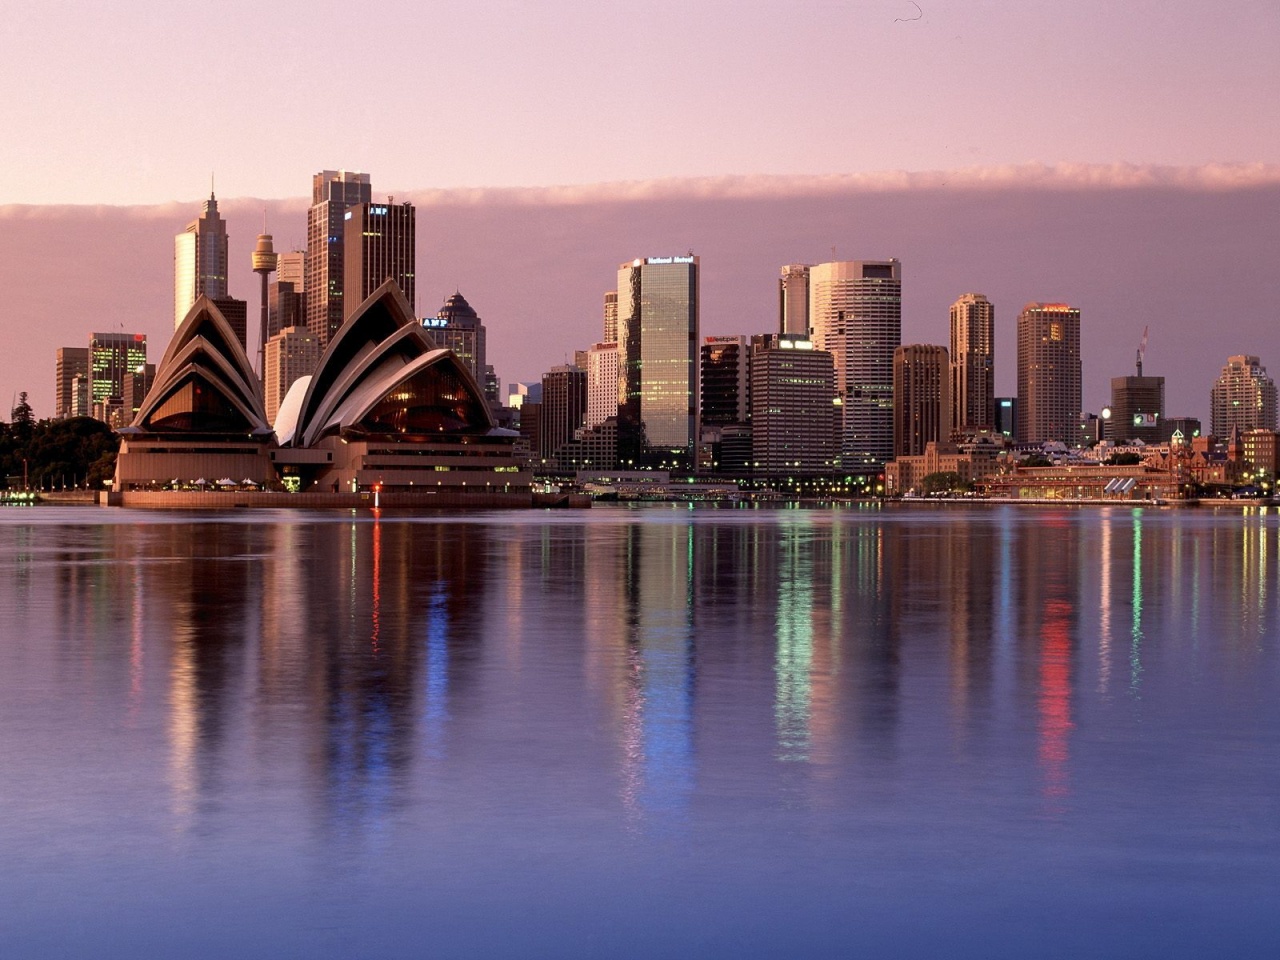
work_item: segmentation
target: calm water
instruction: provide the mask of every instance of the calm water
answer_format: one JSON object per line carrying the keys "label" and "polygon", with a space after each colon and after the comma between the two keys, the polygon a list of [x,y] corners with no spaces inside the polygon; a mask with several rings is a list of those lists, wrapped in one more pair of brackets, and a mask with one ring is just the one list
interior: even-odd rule
{"label": "calm water", "polygon": [[987,509],[734,510],[657,507],[433,517],[248,512],[192,517],[87,508],[0,510],[0,956],[21,957],[1274,957],[1280,954],[1280,515],[1274,512]]}

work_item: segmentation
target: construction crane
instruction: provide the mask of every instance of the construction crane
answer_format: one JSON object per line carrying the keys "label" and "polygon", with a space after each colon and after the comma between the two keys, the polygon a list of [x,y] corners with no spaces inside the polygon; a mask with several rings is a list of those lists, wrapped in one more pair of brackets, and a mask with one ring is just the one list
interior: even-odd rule
{"label": "construction crane", "polygon": [[1149,326],[1144,326],[1143,334],[1137,350],[1136,363],[1137,377],[1143,377],[1143,363],[1148,341]]}

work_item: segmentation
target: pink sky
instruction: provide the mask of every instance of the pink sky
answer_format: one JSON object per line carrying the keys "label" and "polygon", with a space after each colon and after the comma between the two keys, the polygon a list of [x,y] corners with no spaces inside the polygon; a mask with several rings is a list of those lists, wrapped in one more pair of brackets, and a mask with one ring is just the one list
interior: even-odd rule
{"label": "pink sky", "polygon": [[1169,413],[1206,413],[1208,383],[1229,353],[1256,352],[1280,371],[1275,258],[1280,149],[1280,6],[1271,0],[1215,4],[1184,2],[809,2],[488,3],[454,0],[406,4],[231,0],[201,7],[129,0],[109,4],[51,2],[7,8],[0,43],[5,174],[0,192],[0,396],[28,389],[40,414],[52,413],[53,351],[103,328],[147,331],[158,359],[170,333],[172,237],[195,213],[213,172],[233,239],[232,293],[257,301],[246,258],[266,204],[280,250],[301,239],[310,175],[324,167],[370,171],[376,195],[391,193],[420,203],[420,313],[460,287],[490,326],[491,356],[503,381],[534,378],[598,336],[599,300],[622,259],[693,249],[703,257],[704,333],[749,333],[771,328],[777,266],[789,262],[898,256],[905,263],[905,340],[946,343],[946,307],[958,293],[978,289],[996,300],[1001,331],[997,386],[1012,393],[1012,318],[1027,299],[1067,299],[1085,310],[1085,406],[1105,404],[1107,378],[1128,372],[1143,324],[1152,325],[1148,370],[1169,375]]}
{"label": "pink sky", "polygon": [[[601,336],[601,295],[614,285],[617,263],[637,257],[697,251],[702,261],[703,334],[764,333],[776,324],[776,278],[783,263],[844,259],[898,257],[904,264],[904,342],[947,343],[949,303],[965,291],[985,292],[997,306],[997,387],[1002,394],[1014,394],[1014,318],[1027,300],[1067,301],[1083,309],[1084,407],[1095,412],[1109,400],[1109,377],[1129,374],[1144,325],[1151,327],[1146,373],[1167,376],[1168,415],[1207,416],[1209,386],[1229,354],[1256,353],[1280,377],[1280,274],[1274,265],[1280,244],[1280,166],[1173,168],[1110,166],[985,168],[952,174],[639,181],[558,189],[429,190],[406,194],[419,205],[419,314],[433,313],[455,288],[466,295],[488,326],[490,358],[503,382],[533,379]],[[172,332],[172,237],[197,211],[195,203],[145,207],[0,207],[0,281],[6,349],[0,356],[0,396],[28,389],[39,416],[53,413],[54,350],[60,345],[83,345],[92,330],[145,331],[158,360]],[[263,200],[220,201],[231,235],[232,293],[257,306],[257,278],[249,271],[249,254],[261,222]],[[278,250],[303,237],[306,199],[266,203]]]}
{"label": "pink sky", "polygon": [[609,4],[586,0],[541,3],[438,0],[414,3],[228,0],[203,5],[121,0],[108,4],[50,1],[6,6],[0,40],[0,124],[5,143],[2,203],[156,203],[199,200],[214,170],[222,197],[304,195],[312,172],[326,166],[371,171],[381,189],[395,193],[435,187],[544,185],[733,174],[808,174],[940,170],[1025,162],[1201,164],[1214,161],[1279,162],[1280,5],[1273,0],[1240,0],[1227,4],[1166,0],[1076,0],[1072,3],[913,0],[659,0]]}

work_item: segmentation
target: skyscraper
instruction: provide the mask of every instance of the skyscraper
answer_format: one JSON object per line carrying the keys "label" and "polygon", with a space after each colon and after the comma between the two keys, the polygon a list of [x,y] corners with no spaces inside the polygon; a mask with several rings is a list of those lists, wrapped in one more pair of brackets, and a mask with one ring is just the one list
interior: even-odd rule
{"label": "skyscraper", "polygon": [[941,346],[915,344],[901,346],[895,351],[893,369],[894,399],[894,458],[924,455],[926,444],[947,439],[951,406],[949,392],[951,365],[946,348]]}
{"label": "skyscraper", "polygon": [[587,414],[583,425],[591,429],[618,415],[618,348],[616,342],[600,342],[593,345],[587,352],[586,364],[587,384]]}
{"label": "skyscraper", "polygon": [[311,375],[319,364],[323,351],[320,339],[305,327],[287,327],[268,339],[265,350],[264,403],[267,422],[274,422],[281,403],[293,383],[301,377]]}
{"label": "skyscraper", "polygon": [[92,333],[88,350],[90,405],[101,405],[111,400],[122,401],[125,390],[125,379],[132,372],[147,364],[146,335],[139,333]]}
{"label": "skyscraper", "polygon": [[486,329],[474,309],[460,292],[454,292],[446,301],[434,317],[423,318],[422,323],[438,347],[452,350],[463,362],[476,378],[478,384],[482,385],[487,364],[486,353]]}
{"label": "skyscraper", "polygon": [[76,407],[75,382],[77,377],[87,378],[89,369],[89,348],[64,347],[58,349],[56,355],[55,380],[55,418],[62,419],[72,416]]}
{"label": "skyscraper", "polygon": [[306,325],[304,273],[305,269],[305,252],[300,250],[277,254],[276,280],[268,285],[268,315],[267,340],[289,327]]}
{"label": "skyscraper", "polygon": [[225,223],[219,214],[215,195],[211,192],[209,199],[204,202],[201,216],[190,222],[184,231],[175,237],[174,277],[175,285],[174,316],[175,328],[181,325],[191,307],[200,295],[216,298],[228,296],[228,237]]}
{"label": "skyscraper", "polygon": [[542,377],[542,399],[538,451],[540,459],[550,462],[562,446],[572,440],[577,429],[582,426],[587,404],[587,383],[585,371],[573,365],[556,366]]}
{"label": "skyscraper", "polygon": [[1050,441],[1072,443],[1078,428],[1082,391],[1080,310],[1063,303],[1032,302],[1026,305],[1017,318],[1017,379],[1018,387],[1016,436],[1019,443],[1040,443]]}
{"label": "skyscraper", "polygon": [[994,362],[994,307],[982,293],[965,293],[950,307],[950,388],[949,433],[957,439],[983,431],[995,430]]}
{"label": "skyscraper", "polygon": [[1165,378],[1139,375],[1111,378],[1111,415],[1104,423],[1104,439],[1119,442],[1138,440],[1148,443],[1157,443],[1168,439],[1164,422]]}
{"label": "skyscraper", "polygon": [[344,275],[344,215],[348,206],[371,201],[371,187],[369,174],[325,170],[313,176],[312,204],[308,213],[308,237],[305,270],[306,326],[325,343],[341,325],[344,318],[343,299]]}
{"label": "skyscraper", "polygon": [[810,266],[805,264],[790,264],[782,267],[779,282],[779,332],[807,338],[809,334],[809,302]]}
{"label": "skyscraper", "polygon": [[750,368],[751,346],[746,336],[715,336],[704,338],[700,352],[700,420],[703,427],[747,422],[750,415]]}
{"label": "skyscraper", "polygon": [[1277,430],[1277,387],[1256,355],[1230,356],[1211,390],[1211,433],[1218,438],[1226,438],[1234,428],[1243,431],[1258,429]]}
{"label": "skyscraper", "polygon": [[604,294],[603,319],[603,338],[601,342],[607,342],[616,343],[618,335],[618,291],[609,291]]}
{"label": "skyscraper", "polygon": [[828,475],[835,472],[838,449],[839,412],[835,407],[835,377],[834,358],[830,352],[815,349],[812,341],[797,335],[756,335],[751,342],[751,458],[757,475],[798,477]]}
{"label": "skyscraper", "polygon": [[699,311],[698,257],[686,256],[639,259],[620,265],[618,276],[619,401],[623,416],[632,424],[643,427],[645,443],[652,450],[692,453],[698,400],[697,359]]}
{"label": "skyscraper", "polygon": [[415,209],[410,203],[392,204],[389,199],[387,203],[366,202],[348,206],[344,213],[344,248],[343,319],[351,315],[369,295],[388,279],[395,280],[416,316],[416,220]]}
{"label": "skyscraper", "polygon": [[874,474],[893,456],[893,355],[901,340],[901,263],[895,259],[884,261],[833,262],[815,265],[809,269],[809,322],[815,347],[831,352],[834,358],[837,395],[843,407],[841,466],[847,473]]}

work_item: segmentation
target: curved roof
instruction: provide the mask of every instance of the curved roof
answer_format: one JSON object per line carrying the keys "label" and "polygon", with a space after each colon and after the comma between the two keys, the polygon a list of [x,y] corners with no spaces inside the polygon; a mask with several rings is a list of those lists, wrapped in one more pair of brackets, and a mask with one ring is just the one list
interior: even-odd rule
{"label": "curved roof", "polygon": [[[223,411],[234,410],[244,419],[243,431],[254,434],[269,434],[272,428],[267,424],[258,382],[243,346],[218,308],[207,296],[200,296],[193,305],[175,333],[156,372],[152,388],[144,399],[130,428],[130,432],[199,432],[198,428],[169,426],[156,423],[158,411],[183,388],[196,381],[211,389],[221,397]],[[215,432],[226,432],[227,428],[219,428]]]}
{"label": "curved roof", "polygon": [[312,378],[310,374],[297,379],[288,389],[279,406],[273,427],[279,444],[288,445],[294,437],[303,400]]}
{"label": "curved roof", "polygon": [[471,373],[450,351],[437,349],[426,330],[416,321],[401,291],[391,280],[386,282],[352,313],[330,343],[291,420],[287,419],[284,404],[277,420],[279,442],[301,447],[311,446],[326,436],[353,428],[392,391],[429,368],[450,372],[465,395],[463,406],[471,412],[477,403],[481,412],[474,413],[477,428],[492,429],[494,420]]}
{"label": "curved roof", "polygon": [[298,422],[300,426],[313,419],[315,408],[334,384],[351,365],[356,365],[379,344],[405,325],[417,325],[407,301],[397,285],[391,280],[387,280],[372,293],[347,319],[330,340],[314,374],[300,411]]}

